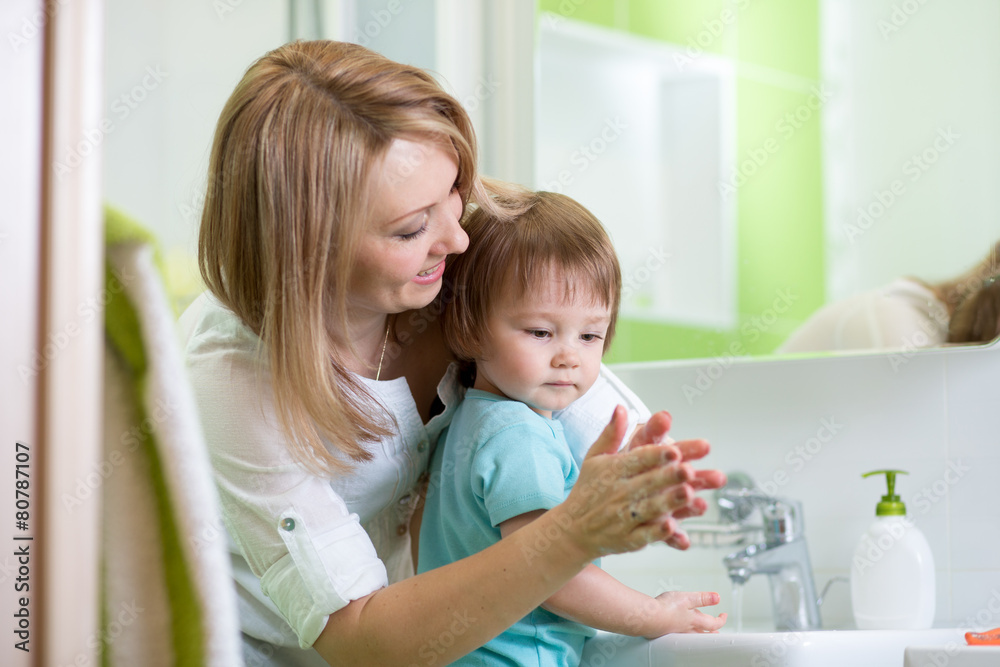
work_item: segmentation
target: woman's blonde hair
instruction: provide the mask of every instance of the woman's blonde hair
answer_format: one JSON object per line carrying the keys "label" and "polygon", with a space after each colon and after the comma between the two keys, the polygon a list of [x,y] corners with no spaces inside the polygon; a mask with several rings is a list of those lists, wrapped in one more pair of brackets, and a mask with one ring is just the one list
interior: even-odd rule
{"label": "woman's blonde hair", "polygon": [[940,301],[944,303],[948,311],[949,315],[953,315],[959,305],[972,295],[977,292],[987,279],[1000,273],[1000,240],[992,245],[988,254],[973,267],[957,277],[932,284],[925,283]]}
{"label": "woman's blonde hair", "polygon": [[980,289],[968,295],[956,309],[949,323],[948,343],[981,343],[993,341],[1000,333],[1000,276],[992,276],[982,283]]}
{"label": "woman's blonde hair", "polygon": [[603,348],[606,353],[614,334],[620,301],[622,283],[620,267],[614,247],[603,226],[587,209],[571,198],[557,193],[521,191],[508,187],[504,197],[505,210],[517,210],[519,214],[510,218],[479,207],[463,225],[469,237],[469,246],[465,253],[452,259],[446,269],[444,280],[442,324],[445,339],[452,352],[464,362],[482,358],[488,338],[487,320],[493,309],[505,298],[529,298],[556,268],[566,279],[567,296],[582,292],[610,310],[611,318]]}
{"label": "woman's blonde hair", "polygon": [[369,221],[374,176],[392,141],[405,136],[453,146],[458,159],[457,187],[464,201],[495,209],[476,173],[477,153],[472,123],[460,104],[425,71],[395,62],[355,44],[326,41],[292,42],[270,52],[251,65],[226,103],[218,123],[210,157],[208,182],[199,238],[199,265],[209,290],[259,336],[268,358],[277,413],[294,457],[313,471],[327,473],[350,470],[352,463],[371,459],[367,445],[394,432],[393,420],[344,364],[356,351],[348,338],[348,284],[360,238]]}

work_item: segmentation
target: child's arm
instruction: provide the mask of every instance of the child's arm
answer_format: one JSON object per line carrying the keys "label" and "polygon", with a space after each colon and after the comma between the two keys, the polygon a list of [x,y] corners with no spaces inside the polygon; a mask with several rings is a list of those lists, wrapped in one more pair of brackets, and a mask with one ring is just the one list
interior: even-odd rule
{"label": "child's arm", "polygon": [[[715,617],[703,613],[697,607],[719,604],[718,593],[666,592],[654,598],[629,588],[596,566],[589,565],[543,603],[542,607],[567,619],[599,629],[620,634],[653,638],[672,632],[713,632],[722,627],[726,619],[725,613]],[[534,520],[544,512],[536,511],[517,516],[500,524],[501,534],[504,538]]]}

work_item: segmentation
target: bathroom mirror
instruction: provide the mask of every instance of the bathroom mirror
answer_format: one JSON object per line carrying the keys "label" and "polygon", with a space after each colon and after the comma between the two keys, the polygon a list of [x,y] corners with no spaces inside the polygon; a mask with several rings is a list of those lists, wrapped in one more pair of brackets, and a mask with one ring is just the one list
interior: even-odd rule
{"label": "bathroom mirror", "polygon": [[[949,277],[977,262],[1000,236],[1000,160],[1000,43],[993,37],[1000,22],[1000,5],[986,0],[945,3],[853,0],[746,0],[638,2],[634,0],[516,0],[529,20],[516,24],[515,34],[535,30],[534,57],[521,71],[534,73],[534,131],[514,134],[513,154],[533,157],[532,185],[565,191],[593,209],[615,235],[623,261],[627,302],[609,362],[772,354],[789,333],[824,304],[910,274],[932,282]],[[484,48],[518,55],[528,50],[523,39],[507,39],[496,22],[482,19],[488,3],[424,0],[327,0],[256,3],[226,0],[147,7],[111,0],[107,1],[106,120],[98,140],[105,150],[105,198],[152,228],[160,238],[174,291],[183,296],[199,287],[193,260],[211,134],[222,104],[246,67],[259,55],[294,36],[351,39],[450,78],[462,67],[475,67]],[[488,73],[455,86],[478,124],[507,112],[495,101],[532,77]],[[587,91],[579,86],[611,81],[617,87]],[[568,109],[541,106],[554,98],[573,105]],[[489,129],[479,132],[488,147]]]}
{"label": "bathroom mirror", "polygon": [[[752,2],[576,3],[543,0],[538,52],[540,67],[537,185],[577,197],[611,228],[621,255],[626,286],[622,325],[614,351],[628,360],[772,355],[793,331],[821,307],[907,276],[933,283],[956,277],[984,260],[1000,237],[996,180],[1000,175],[1000,48],[993,36],[1000,21],[1000,6],[989,2],[934,3],[852,0],[756,3]],[[922,347],[935,335],[915,328],[903,346]],[[948,319],[934,308],[931,320]]]}

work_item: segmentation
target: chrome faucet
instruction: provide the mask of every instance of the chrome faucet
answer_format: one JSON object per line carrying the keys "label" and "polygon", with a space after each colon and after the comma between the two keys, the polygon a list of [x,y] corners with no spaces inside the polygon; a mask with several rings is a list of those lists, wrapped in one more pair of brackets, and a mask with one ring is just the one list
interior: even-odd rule
{"label": "chrome faucet", "polygon": [[802,507],[799,502],[767,495],[752,488],[733,488],[728,486],[718,493],[717,501],[722,509],[730,508],[730,512],[744,519],[758,507],[763,520],[763,540],[726,556],[723,561],[732,583],[742,585],[755,574],[767,574],[770,582],[776,630],[815,630],[821,627],[819,608],[811,565],[805,539]]}

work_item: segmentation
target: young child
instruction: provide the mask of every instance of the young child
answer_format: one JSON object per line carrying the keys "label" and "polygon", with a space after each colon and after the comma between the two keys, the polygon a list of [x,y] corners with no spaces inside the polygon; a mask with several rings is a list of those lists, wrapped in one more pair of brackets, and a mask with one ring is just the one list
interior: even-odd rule
{"label": "young child", "polygon": [[[601,224],[587,210],[566,196],[545,192],[524,192],[523,213],[512,221],[495,220],[481,210],[474,211],[466,225],[470,240],[467,252],[450,260],[445,283],[454,287],[454,296],[442,315],[445,338],[456,356],[475,365],[475,380],[439,442],[431,463],[431,474],[420,534],[418,566],[421,573],[470,555],[507,536],[564,500],[580,472],[558,422],[551,417],[587,392],[598,377],[602,357],[614,334],[621,289],[620,269],[612,244]],[[671,632],[716,631],[725,623],[725,614],[713,618],[696,607],[718,603],[718,594],[669,592],[653,598],[628,588],[591,564],[536,610],[456,665],[579,665],[585,638],[596,628],[634,636],[655,637]]]}

